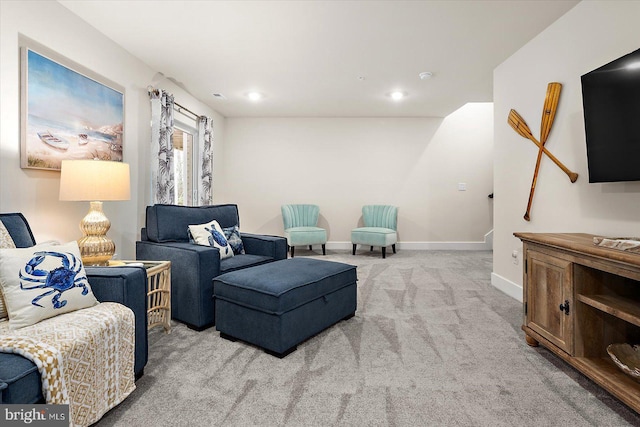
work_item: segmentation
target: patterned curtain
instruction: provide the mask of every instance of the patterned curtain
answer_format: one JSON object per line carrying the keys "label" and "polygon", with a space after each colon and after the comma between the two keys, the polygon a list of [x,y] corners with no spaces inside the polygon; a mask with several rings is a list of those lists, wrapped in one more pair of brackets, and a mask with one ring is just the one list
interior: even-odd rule
{"label": "patterned curtain", "polygon": [[150,93],[151,98],[152,120],[152,153],[157,153],[156,157],[152,159],[151,171],[152,173],[152,185],[153,203],[174,204],[173,148],[172,142],[173,126],[173,116],[174,96],[162,90],[155,90]]}
{"label": "patterned curtain", "polygon": [[201,166],[201,178],[199,187],[200,205],[204,206],[212,204],[213,200],[212,188],[213,182],[213,163],[212,140],[213,134],[212,123],[212,119],[204,116],[200,116],[197,121],[198,129],[198,146],[202,147]]}

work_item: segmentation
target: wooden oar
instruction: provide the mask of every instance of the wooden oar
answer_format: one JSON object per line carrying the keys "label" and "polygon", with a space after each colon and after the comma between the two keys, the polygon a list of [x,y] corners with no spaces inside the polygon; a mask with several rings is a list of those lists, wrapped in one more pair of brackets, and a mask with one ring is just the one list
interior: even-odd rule
{"label": "wooden oar", "polygon": [[[541,123],[540,140],[541,145],[544,146],[546,142],[552,126],[557,109],[560,93],[562,87],[561,83],[553,82],[548,84],[542,115]],[[527,221],[530,221],[530,212],[536,185],[537,183],[537,178],[543,152],[541,149],[539,149],[535,167],[526,211],[523,218]]]}
{"label": "wooden oar", "polygon": [[578,177],[578,174],[571,171],[565,166],[543,146],[540,143],[532,134],[528,126],[524,120],[516,111],[512,109],[509,114],[508,118],[508,122],[513,129],[522,136],[532,141],[537,146],[561,169],[566,173],[572,182],[576,181]]}
{"label": "wooden oar", "polygon": [[544,145],[547,139],[553,124],[558,105],[562,84],[557,82],[552,82],[548,84],[541,121],[540,142]]}

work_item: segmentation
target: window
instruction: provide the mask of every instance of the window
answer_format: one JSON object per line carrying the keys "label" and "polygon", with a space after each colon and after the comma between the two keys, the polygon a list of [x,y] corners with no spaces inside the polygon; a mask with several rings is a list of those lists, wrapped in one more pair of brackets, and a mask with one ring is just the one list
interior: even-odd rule
{"label": "window", "polygon": [[174,203],[178,205],[190,206],[194,205],[197,200],[197,187],[194,185],[196,181],[195,176],[196,167],[195,158],[196,154],[194,140],[197,133],[194,122],[192,126],[182,121],[174,120],[174,130],[172,138],[174,164]]}

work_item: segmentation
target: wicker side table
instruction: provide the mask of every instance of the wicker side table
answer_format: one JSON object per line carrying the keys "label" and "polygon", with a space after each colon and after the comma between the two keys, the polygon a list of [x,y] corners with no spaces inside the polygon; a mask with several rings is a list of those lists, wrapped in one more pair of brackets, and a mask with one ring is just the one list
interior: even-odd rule
{"label": "wicker side table", "polygon": [[110,266],[135,265],[141,265],[146,269],[147,277],[147,315],[148,331],[157,326],[162,326],[166,333],[170,333],[171,329],[170,318],[171,320],[171,261],[126,260],[121,261],[111,261]]}

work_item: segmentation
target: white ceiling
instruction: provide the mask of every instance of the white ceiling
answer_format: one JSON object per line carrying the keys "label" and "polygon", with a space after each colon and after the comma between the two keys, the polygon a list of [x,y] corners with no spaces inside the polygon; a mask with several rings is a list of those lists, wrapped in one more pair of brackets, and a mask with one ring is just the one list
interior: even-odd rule
{"label": "white ceiling", "polygon": [[[63,5],[160,73],[178,83],[195,97],[227,117],[414,117],[445,116],[468,102],[491,102],[493,69],[576,4],[578,0],[418,1],[94,1],[60,0]],[[258,102],[249,102],[245,93],[256,90],[266,97]],[[400,101],[392,101],[388,94],[395,90],[405,91],[409,96]],[[420,81],[418,73],[431,70],[433,78]],[[212,93],[223,93],[227,100],[214,99]]]}

